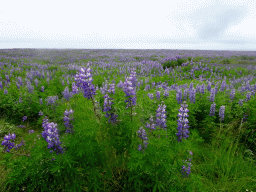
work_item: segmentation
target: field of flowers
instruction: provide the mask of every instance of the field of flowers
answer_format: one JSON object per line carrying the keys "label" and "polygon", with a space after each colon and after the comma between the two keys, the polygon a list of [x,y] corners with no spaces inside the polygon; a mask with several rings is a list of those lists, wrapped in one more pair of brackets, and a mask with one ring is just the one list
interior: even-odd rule
{"label": "field of flowers", "polygon": [[1,49],[0,55],[0,191],[146,191],[245,191],[256,191],[256,98],[256,52],[169,50],[74,50]]}

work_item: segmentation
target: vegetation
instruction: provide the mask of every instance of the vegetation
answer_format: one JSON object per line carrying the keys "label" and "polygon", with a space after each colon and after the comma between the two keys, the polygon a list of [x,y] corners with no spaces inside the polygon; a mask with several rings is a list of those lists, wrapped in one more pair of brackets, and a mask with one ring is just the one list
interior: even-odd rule
{"label": "vegetation", "polygon": [[[255,95],[256,89],[255,70],[242,68],[232,69],[207,65],[202,56],[179,57],[175,60],[155,54],[151,57],[143,59],[143,64],[134,66],[128,61],[119,65],[104,60],[100,53],[96,53],[99,57],[98,61],[92,56],[84,63],[75,56],[71,57],[78,61],[73,69],[66,66],[58,67],[64,60],[61,56],[56,57],[56,61],[49,59],[53,64],[48,66],[47,60],[26,57],[18,60],[0,57],[0,112],[1,116],[0,127],[1,144],[8,133],[17,137],[12,141],[17,147],[7,152],[4,145],[0,145],[0,185],[4,191],[180,191],[256,191],[256,169],[256,132],[256,102]],[[213,58],[214,63],[237,64],[239,58]],[[85,74],[90,74],[92,79],[82,86],[80,82],[84,73],[81,68],[85,70]],[[31,63],[36,63],[47,68],[43,71]],[[52,135],[57,143],[51,145]],[[152,58],[160,64],[152,65]],[[141,57],[135,56],[136,61],[142,61]],[[94,64],[101,60],[104,64]],[[113,62],[120,58],[112,57]],[[241,59],[248,58],[242,55]]]}

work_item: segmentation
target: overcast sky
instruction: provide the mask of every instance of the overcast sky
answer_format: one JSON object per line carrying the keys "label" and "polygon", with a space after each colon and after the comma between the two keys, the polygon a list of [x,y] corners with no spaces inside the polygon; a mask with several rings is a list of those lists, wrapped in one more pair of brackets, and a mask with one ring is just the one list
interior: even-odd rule
{"label": "overcast sky", "polygon": [[250,0],[156,0],[129,0],[125,1],[117,0],[45,0],[9,0],[7,1],[1,1],[0,12],[0,49],[20,48],[81,49],[163,49],[208,50],[241,50],[256,51],[256,0]]}

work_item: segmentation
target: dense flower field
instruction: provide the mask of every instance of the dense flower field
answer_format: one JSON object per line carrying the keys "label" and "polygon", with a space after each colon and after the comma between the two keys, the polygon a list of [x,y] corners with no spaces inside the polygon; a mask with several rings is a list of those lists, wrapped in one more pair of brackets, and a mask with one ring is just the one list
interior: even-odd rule
{"label": "dense flower field", "polygon": [[[256,52],[199,51],[157,50],[42,50],[42,54],[32,49],[19,49],[17,50],[0,50],[0,138],[1,143],[0,166],[0,185],[4,191],[176,191],[256,191],[256,165],[255,161],[256,151],[256,101],[255,97],[256,89]],[[226,67],[215,66],[220,64]]]}

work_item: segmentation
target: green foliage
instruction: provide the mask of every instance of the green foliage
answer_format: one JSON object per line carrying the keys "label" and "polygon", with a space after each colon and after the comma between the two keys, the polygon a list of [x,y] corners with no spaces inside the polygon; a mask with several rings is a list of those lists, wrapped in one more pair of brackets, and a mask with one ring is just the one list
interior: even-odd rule
{"label": "green foliage", "polygon": [[[245,96],[237,92],[233,102],[229,102],[229,92],[218,92],[215,98],[216,106],[215,117],[209,116],[211,103],[208,98],[210,94],[206,89],[204,94],[197,93],[195,104],[190,102],[189,96],[187,102],[189,111],[188,116],[190,131],[189,138],[180,143],[177,142],[177,115],[181,105],[177,103],[175,90],[168,91],[169,97],[163,98],[163,88],[158,89],[161,93],[160,101],[155,98],[156,88],[144,92],[145,84],[136,91],[136,107],[126,109],[125,94],[121,88],[116,88],[116,94],[109,94],[113,101],[113,112],[118,115],[118,120],[114,125],[110,123],[102,110],[104,103],[103,95],[99,89],[94,98],[101,108],[95,109],[99,115],[99,120],[94,112],[94,107],[92,100],[88,100],[81,94],[74,95],[68,102],[64,99],[62,93],[65,87],[61,85],[60,77],[64,74],[74,74],[75,71],[65,73],[58,69],[49,84],[44,79],[40,82],[38,88],[34,87],[33,94],[28,93],[24,87],[17,91],[14,84],[7,89],[10,94],[5,95],[0,91],[0,112],[8,117],[5,123],[0,123],[0,137],[10,132],[17,134],[17,143],[24,139],[27,145],[22,149],[18,150],[17,153],[30,153],[30,157],[4,153],[0,158],[0,165],[6,177],[2,183],[10,191],[20,191],[25,187],[27,191],[171,191],[210,191],[214,188],[218,190],[245,191],[245,185],[251,191],[256,183],[251,179],[255,172],[255,118],[252,114],[256,112],[255,98],[253,97],[241,107],[237,102]],[[156,120],[156,111],[162,100],[166,104],[167,130],[163,130],[157,127],[155,131],[150,132],[145,128],[149,143],[144,153],[138,150],[138,145],[142,143],[142,139],[138,137],[138,129],[145,126],[151,116]],[[35,137],[42,133],[42,121],[44,116],[48,116],[49,122],[57,123],[64,154],[49,153],[46,141],[41,137],[40,141]],[[63,123],[63,114],[65,110],[70,108],[74,110],[72,124],[76,133],[72,134],[65,133],[66,128]],[[189,158],[187,150],[193,151],[191,173],[188,178],[183,178],[180,171],[185,159]],[[110,78],[109,83],[113,80],[112,71],[93,77],[93,85],[101,87],[108,73]],[[164,69],[179,66],[187,61],[183,58],[176,61],[167,61],[162,64]],[[174,84],[171,74],[160,77],[153,77],[149,83],[160,82],[170,79],[169,86]],[[45,98],[56,95],[62,100],[57,102],[54,109],[46,104]],[[230,77],[229,74],[242,76],[233,70],[229,71],[223,69],[218,69],[219,75]],[[220,123],[218,113],[221,105],[225,105],[225,120]],[[207,73],[196,69],[194,73],[196,78],[203,74],[208,78]],[[181,85],[191,83],[190,78],[174,83]],[[246,123],[240,123],[245,112],[250,114]],[[183,72],[189,73],[192,67],[189,65],[181,68]],[[26,124],[26,129],[15,130],[20,123]],[[222,59],[223,63],[233,63],[233,59]],[[120,76],[115,79],[116,85],[120,80],[124,81],[124,77]],[[192,62],[199,62],[204,57],[195,57]],[[250,72],[239,68],[245,77]],[[41,117],[37,115],[40,109],[45,114]],[[16,103],[21,95],[24,103]],[[29,116],[26,121],[22,123],[22,116]],[[150,99],[147,94],[154,93],[154,99]],[[32,129],[36,132],[30,135],[26,133]],[[39,105],[39,98],[43,98],[43,105]],[[45,92],[40,92],[41,86],[45,86]],[[197,83],[203,84],[193,79],[195,89]],[[57,66],[51,66],[49,70],[55,70]],[[135,57],[139,62],[143,57]],[[241,177],[241,182],[234,181]],[[138,76],[138,80],[146,78]],[[151,60],[158,59],[151,56]],[[68,89],[71,90],[72,81]],[[10,169],[7,175],[6,168]],[[247,152],[241,154],[246,148]],[[99,57],[93,61],[102,59]],[[218,62],[216,59],[210,62]],[[19,75],[25,76],[24,72]],[[236,89],[241,85],[236,85]],[[191,61],[192,57],[187,60]]]}
{"label": "green foliage", "polygon": [[133,58],[140,62],[141,61],[145,58],[142,57],[135,57]]}
{"label": "green foliage", "polygon": [[180,66],[184,63],[188,61],[184,58],[180,58],[182,59],[177,59],[177,65]]}
{"label": "green foliage", "polygon": [[224,59],[220,62],[223,64],[230,64],[232,62],[227,58],[228,59]]}
{"label": "green foliage", "polygon": [[254,60],[256,58],[252,56],[242,55],[240,58],[243,60]]}
{"label": "green foliage", "polygon": [[162,65],[164,70],[167,68],[173,68],[178,65],[178,62],[173,60],[169,61],[165,61]]}

